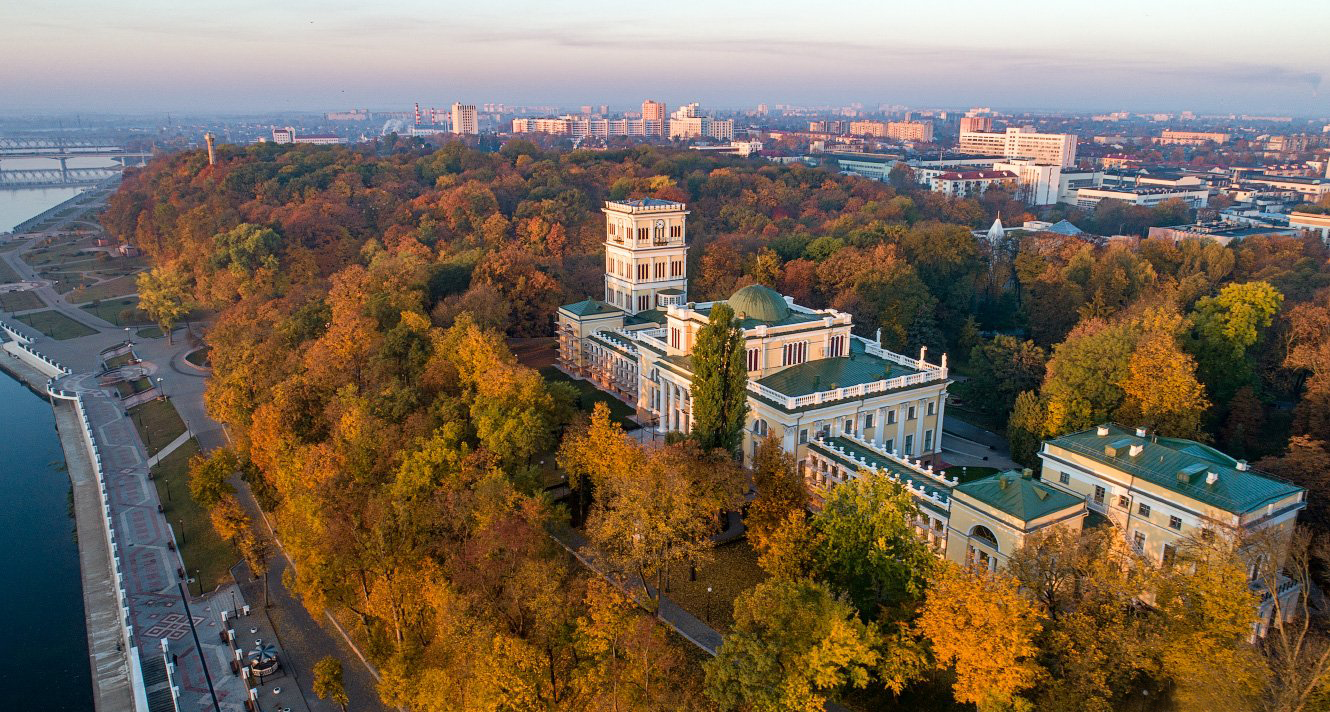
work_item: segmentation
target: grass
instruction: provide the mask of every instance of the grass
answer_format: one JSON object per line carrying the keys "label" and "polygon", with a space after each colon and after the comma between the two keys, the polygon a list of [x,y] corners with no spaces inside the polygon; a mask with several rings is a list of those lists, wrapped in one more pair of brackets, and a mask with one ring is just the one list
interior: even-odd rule
{"label": "grass", "polygon": [[575,380],[552,366],[547,366],[539,371],[548,382],[565,382],[570,384],[579,392],[578,408],[590,414],[597,402],[603,402],[608,405],[612,419],[618,422],[627,430],[633,430],[641,427],[630,417],[636,413],[634,409],[616,398],[599,390],[589,382],[582,380]]}
{"label": "grass", "polygon": [[181,556],[191,577],[197,568],[204,592],[229,581],[229,569],[240,559],[234,549],[219,537],[213,527],[208,513],[192,499],[188,489],[188,463],[190,458],[199,452],[197,442],[191,439],[166,457],[152,469],[155,484],[167,521],[174,527]]}
{"label": "grass", "polygon": [[20,281],[20,277],[6,261],[0,259],[0,283],[8,283]]}
{"label": "grass", "polygon": [[[687,567],[680,566],[671,571],[671,580],[667,596],[684,609],[723,633],[729,631],[733,622],[733,603],[739,594],[765,580],[768,575],[757,566],[757,555],[746,539],[713,548],[711,561],[697,570],[697,581],[690,581]],[[707,589],[709,585],[713,589],[709,597]]]}
{"label": "grass", "polygon": [[206,346],[189,353],[184,358],[192,364],[201,368],[210,368],[210,348]]}
{"label": "grass", "polygon": [[15,316],[14,318],[29,325],[54,339],[61,340],[75,338],[95,334],[95,330],[76,321],[55,310],[47,310]]}
{"label": "grass", "polygon": [[69,296],[70,302],[89,302],[97,300],[106,300],[135,294],[137,289],[136,275],[116,277],[87,287],[74,290]]}
{"label": "grass", "polygon": [[116,383],[115,386],[119,394],[122,399],[148,390],[153,387],[151,380],[146,377],[141,377],[133,381],[121,381]]}
{"label": "grass", "polygon": [[186,426],[169,399],[157,399],[131,408],[128,412],[150,456],[155,454],[186,431]]}
{"label": "grass", "polygon": [[146,314],[137,309],[138,297],[132,296],[91,303],[80,307],[83,310],[117,326],[129,326],[149,323],[149,319]]}
{"label": "grass", "polygon": [[108,370],[118,368],[129,364],[134,358],[133,352],[127,352],[106,360],[105,365]]}
{"label": "grass", "polygon": [[142,339],[156,339],[161,338],[165,335],[161,328],[155,325],[139,329],[135,333],[137,338]]}
{"label": "grass", "polygon": [[0,311],[15,312],[42,308],[47,305],[32,291],[18,291],[14,292],[0,293]]}

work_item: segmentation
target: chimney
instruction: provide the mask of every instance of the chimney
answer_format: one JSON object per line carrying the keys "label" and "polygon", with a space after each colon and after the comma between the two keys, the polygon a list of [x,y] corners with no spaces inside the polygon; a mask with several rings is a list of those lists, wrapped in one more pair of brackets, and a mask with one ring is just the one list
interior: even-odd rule
{"label": "chimney", "polygon": [[215,165],[214,137],[210,132],[206,132],[204,137],[207,149],[208,159],[208,164],[211,166]]}
{"label": "chimney", "polygon": [[1147,429],[1143,426],[1138,426],[1135,431],[1136,436],[1144,438],[1147,434]]}
{"label": "chimney", "polygon": [[1109,429],[1107,425],[1099,425],[1096,429],[1097,436],[1102,437],[1106,437],[1109,433]]}
{"label": "chimney", "polygon": [[1206,475],[1206,484],[1209,486],[1213,486],[1217,482],[1218,478],[1218,474],[1212,471],[1208,471]]}
{"label": "chimney", "polygon": [[1027,467],[1022,469],[1022,478],[1028,480],[1033,478],[1033,470]]}
{"label": "chimney", "polygon": [[1143,445],[1139,444],[1132,444],[1129,449],[1129,456],[1134,458],[1140,455],[1143,450]]}
{"label": "chimney", "polygon": [[1236,469],[1240,471],[1248,471],[1249,467],[1247,460],[1238,460],[1235,466]]}

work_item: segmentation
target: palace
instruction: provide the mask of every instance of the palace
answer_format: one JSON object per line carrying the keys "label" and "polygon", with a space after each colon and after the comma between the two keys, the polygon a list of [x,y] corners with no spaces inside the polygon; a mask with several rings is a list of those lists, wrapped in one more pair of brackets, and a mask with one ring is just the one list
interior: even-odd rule
{"label": "palace", "polygon": [[[749,460],[760,439],[773,434],[798,458],[815,439],[849,434],[905,457],[931,457],[941,451],[941,427],[949,379],[945,355],[939,364],[927,363],[925,347],[916,359],[884,349],[879,343],[853,334],[851,316],[832,309],[816,310],[802,306],[768,288],[750,284],[725,300],[740,320],[747,344],[749,423],[745,430],[744,455]],[[689,432],[692,427],[692,351],[698,331],[707,324],[715,302],[687,302],[687,209],[683,204],[660,200],[607,201],[605,300],[589,299],[562,307],[558,310],[559,366],[572,376],[586,379],[634,406],[641,422],[653,424],[659,432]]]}
{"label": "palace", "polygon": [[[949,381],[946,355],[936,364],[928,363],[926,347],[914,358],[884,349],[879,342],[853,334],[851,316],[833,309],[811,310],[764,286],[750,284],[726,299],[743,328],[747,349],[749,417],[741,453],[749,464],[760,440],[773,434],[795,458],[810,493],[810,507],[819,509],[831,487],[865,475],[888,477],[906,487],[917,504],[916,532],[939,557],[996,571],[1033,533],[1056,526],[1078,532],[1088,525],[1114,526],[1139,555],[1161,565],[1171,561],[1183,540],[1192,535],[1242,538],[1260,531],[1286,538],[1305,504],[1305,489],[1264,474],[1200,442],[1162,437],[1109,424],[1047,440],[1041,450],[1042,470],[1007,471],[971,479],[936,469]],[[663,433],[692,431],[692,349],[716,302],[687,301],[687,206],[676,202],[646,199],[607,202],[605,299],[587,299],[558,309],[558,367],[635,406],[638,420]],[[1282,579],[1277,591],[1264,591],[1260,571],[1283,562],[1251,561],[1251,584],[1261,597],[1261,635],[1273,612],[1272,596],[1296,596],[1297,582]]]}

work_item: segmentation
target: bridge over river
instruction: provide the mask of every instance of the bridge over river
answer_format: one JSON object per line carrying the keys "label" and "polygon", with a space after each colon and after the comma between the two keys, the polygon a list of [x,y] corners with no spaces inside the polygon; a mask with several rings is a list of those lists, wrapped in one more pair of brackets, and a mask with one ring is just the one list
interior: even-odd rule
{"label": "bridge over river", "polygon": [[[93,185],[119,175],[125,166],[145,164],[152,155],[151,151],[129,149],[113,140],[62,138],[0,138],[0,188],[28,188]],[[79,159],[102,159],[112,161],[111,166],[84,167],[70,166],[70,161]],[[50,168],[32,167],[33,159],[51,161]],[[20,168],[13,164],[21,161]]]}

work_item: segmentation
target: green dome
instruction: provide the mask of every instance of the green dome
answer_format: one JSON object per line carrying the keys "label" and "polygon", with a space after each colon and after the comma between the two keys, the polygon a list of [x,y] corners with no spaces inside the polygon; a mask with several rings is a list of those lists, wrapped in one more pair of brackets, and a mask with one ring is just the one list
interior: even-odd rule
{"label": "green dome", "polygon": [[790,309],[783,296],[774,290],[761,285],[749,285],[738,290],[726,301],[738,317],[751,319],[771,323],[783,321],[790,316]]}

